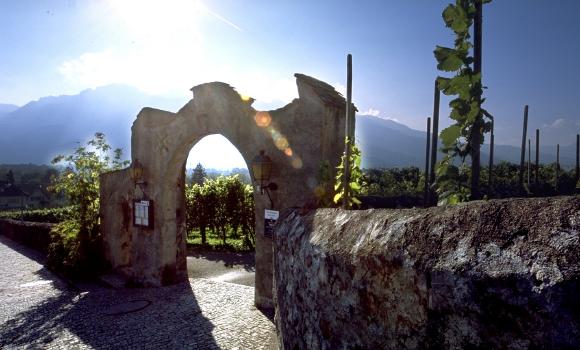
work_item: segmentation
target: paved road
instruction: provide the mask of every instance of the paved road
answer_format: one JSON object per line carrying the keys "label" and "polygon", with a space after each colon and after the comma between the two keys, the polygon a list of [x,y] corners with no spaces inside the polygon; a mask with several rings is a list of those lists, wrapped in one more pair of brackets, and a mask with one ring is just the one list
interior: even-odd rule
{"label": "paved road", "polygon": [[253,253],[242,253],[206,252],[193,250],[188,253],[187,264],[188,274],[190,278],[206,278],[213,281],[228,282],[247,286],[254,287],[255,283],[255,261]]}
{"label": "paved road", "polygon": [[36,348],[61,349],[77,348],[82,349],[173,349],[271,349],[276,347],[274,327],[269,318],[253,307],[254,289],[243,285],[221,282],[200,278],[192,278],[189,283],[159,288],[135,289],[110,289],[95,285],[84,285],[79,289],[66,283],[54,275],[43,266],[43,256],[0,235],[0,323],[0,349]]}

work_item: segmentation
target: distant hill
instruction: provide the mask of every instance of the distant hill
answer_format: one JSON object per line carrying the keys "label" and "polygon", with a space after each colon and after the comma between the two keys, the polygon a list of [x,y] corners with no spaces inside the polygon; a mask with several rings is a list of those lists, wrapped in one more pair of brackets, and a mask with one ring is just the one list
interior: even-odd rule
{"label": "distant hill", "polygon": [[412,165],[417,166],[424,164],[425,145],[426,133],[415,130],[394,121],[372,116],[360,115],[356,117],[355,138],[362,152],[363,157],[362,162],[362,168],[380,168],[403,167]]}
{"label": "distant hill", "polygon": [[187,99],[167,99],[146,95],[134,88],[122,85],[110,85],[103,87],[85,90],[76,95],[69,95],[45,97],[29,103],[6,114],[0,115],[0,163],[49,163],[52,158],[59,153],[68,152],[76,147],[77,143],[83,143],[98,131],[105,133],[112,147],[121,147],[127,155],[130,147],[130,128],[136,116],[143,107],[147,106],[176,111],[186,103]]}
{"label": "distant hill", "polygon": [[[0,104],[0,163],[16,164],[21,163],[48,164],[55,155],[62,153],[68,153],[80,143],[90,139],[96,131],[104,132],[111,146],[122,148],[127,158],[130,151],[131,126],[142,107],[154,107],[175,112],[187,102],[187,98],[181,99],[169,99],[147,95],[134,88],[122,85],[110,85],[103,87],[85,90],[76,95],[69,95],[45,97],[20,107],[14,105]],[[425,132],[412,129],[395,121],[367,115],[358,115],[356,122],[356,138],[363,154],[363,168],[381,168],[414,166],[423,167],[425,150]],[[497,162],[503,160],[519,163],[519,147],[496,145],[495,157]],[[575,145],[561,147],[561,163],[568,168],[575,164]],[[555,146],[543,146],[541,150],[541,163],[555,162]],[[482,164],[487,164],[488,156],[488,145],[482,147]]]}
{"label": "distant hill", "polygon": [[51,174],[57,171],[60,168],[48,165],[26,164],[0,164],[0,182],[8,180],[6,176],[9,171],[12,171],[14,178],[16,184],[20,184],[29,182],[34,181],[38,183],[49,179]]}
{"label": "distant hill", "polygon": [[[415,130],[394,121],[377,117],[365,115],[358,115],[356,121],[355,137],[363,155],[362,164],[363,168],[385,168],[415,166],[423,168],[425,163],[425,152],[426,132]],[[496,144],[494,148],[494,163],[496,164],[501,161],[506,161],[519,164],[521,155],[519,147]],[[575,165],[575,145],[560,146],[560,162],[562,167],[571,168]],[[540,146],[540,162],[544,164],[556,162],[556,146]],[[489,144],[483,144],[481,151],[481,161],[484,166],[489,163]],[[535,158],[535,149],[532,149],[532,162]],[[442,158],[443,154],[439,152],[438,159]]]}
{"label": "distant hill", "polygon": [[1,104],[0,102],[0,117],[5,114],[11,113],[12,112],[19,108],[19,106],[11,104]]}

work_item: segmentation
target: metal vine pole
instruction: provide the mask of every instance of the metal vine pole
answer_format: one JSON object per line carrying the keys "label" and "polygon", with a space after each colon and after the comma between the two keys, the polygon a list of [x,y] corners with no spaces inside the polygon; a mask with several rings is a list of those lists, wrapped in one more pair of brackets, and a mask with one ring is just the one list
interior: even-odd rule
{"label": "metal vine pole", "polygon": [[345,158],[343,171],[344,175],[343,182],[344,189],[343,208],[348,209],[349,208],[350,188],[350,162],[351,150],[350,143],[355,141],[350,138],[351,130],[351,111],[352,89],[352,55],[348,53],[347,58],[347,93],[346,110],[345,131],[345,135],[347,139],[345,143],[345,149],[344,156]]}
{"label": "metal vine pole", "polygon": [[429,204],[429,183],[428,179],[430,178],[429,175],[429,170],[430,164],[429,162],[430,144],[431,119],[429,116],[427,119],[427,132],[426,147],[425,170],[425,175],[424,198],[424,205],[426,208]]}
{"label": "metal vine pole", "polygon": [[536,143],[535,166],[535,179],[534,181],[536,186],[538,185],[539,173],[539,147],[540,133],[539,129],[536,129]]}
{"label": "metal vine pole", "polygon": [[528,105],[525,105],[524,111],[523,130],[522,138],[521,151],[520,171],[519,174],[519,182],[520,186],[523,186],[524,169],[526,142],[527,127],[528,119]]}
{"label": "metal vine pole", "polygon": [[431,187],[435,182],[435,167],[437,160],[438,136],[439,113],[440,97],[440,91],[436,80],[435,79],[434,94],[434,99],[433,122],[432,128],[431,147],[431,154],[430,165],[429,178],[428,183],[429,187],[428,191],[431,192]]}

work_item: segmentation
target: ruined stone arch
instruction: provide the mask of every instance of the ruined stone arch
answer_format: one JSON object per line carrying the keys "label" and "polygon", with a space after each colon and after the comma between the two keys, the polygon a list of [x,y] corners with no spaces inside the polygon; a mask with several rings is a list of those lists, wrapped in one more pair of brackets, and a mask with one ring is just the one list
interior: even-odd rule
{"label": "ruined stone arch", "polygon": [[[154,286],[179,282],[187,279],[185,239],[184,167],[190,148],[205,136],[212,134],[222,134],[240,151],[252,175],[251,161],[262,149],[273,160],[272,181],[278,185],[278,190],[271,192],[275,210],[281,211],[290,207],[314,206],[323,184],[318,176],[320,166],[326,162],[334,169],[338,164],[344,145],[345,99],[328,84],[304,75],[296,74],[299,98],[282,108],[272,111],[257,111],[252,107],[253,99],[243,98],[228,84],[217,82],[199,85],[192,88],[193,98],[176,113],[149,108],[142,109],[132,126],[131,155],[133,164],[137,159],[143,168],[143,183],[135,184],[131,178],[129,168],[105,174],[101,176],[101,229],[104,241],[104,254],[112,269],[134,283]],[[272,307],[272,240],[264,235],[264,209],[270,207],[269,199],[255,190],[256,215],[256,306]],[[153,201],[154,224],[152,228],[135,227],[132,222],[133,202],[145,198]]]}

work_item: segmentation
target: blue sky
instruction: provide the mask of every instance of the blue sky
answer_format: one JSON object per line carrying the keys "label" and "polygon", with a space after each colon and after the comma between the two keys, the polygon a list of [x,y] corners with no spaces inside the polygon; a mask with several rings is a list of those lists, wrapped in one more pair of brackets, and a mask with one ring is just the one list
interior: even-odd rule
{"label": "blue sky", "polygon": [[[86,88],[115,83],[134,85],[147,93],[188,98],[192,85],[217,80],[228,82],[241,92],[256,98],[255,107],[267,109],[282,106],[296,96],[293,73],[301,72],[328,82],[340,90],[344,90],[346,53],[353,53],[354,83],[353,98],[360,111],[394,119],[415,129],[423,129],[426,117],[432,114],[433,82],[438,73],[432,51],[436,45],[451,46],[454,38],[441,19],[441,12],[449,1],[311,1],[169,0],[163,1],[107,0],[0,0],[0,103],[22,104],[46,95],[74,94]],[[496,118],[496,143],[518,145],[524,104],[530,104],[529,130],[541,128],[547,144],[569,144],[575,141],[574,135],[580,131],[580,24],[580,0],[495,0],[484,8],[483,80],[488,87],[486,107]],[[443,126],[448,124],[444,99],[441,117]]]}

